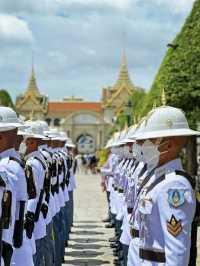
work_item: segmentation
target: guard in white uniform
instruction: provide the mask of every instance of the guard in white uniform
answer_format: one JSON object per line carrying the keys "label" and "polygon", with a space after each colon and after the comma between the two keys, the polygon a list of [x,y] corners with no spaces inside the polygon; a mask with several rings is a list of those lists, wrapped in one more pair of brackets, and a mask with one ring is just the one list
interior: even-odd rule
{"label": "guard in white uniform", "polygon": [[19,249],[23,244],[23,232],[24,216],[25,204],[27,200],[27,191],[26,180],[23,167],[21,165],[19,154],[15,150],[15,145],[17,136],[17,132],[18,128],[22,127],[23,123],[18,119],[16,114],[11,108],[5,107],[0,107],[1,120],[0,123],[1,136],[0,147],[0,155],[1,159],[0,164],[0,168],[5,172],[5,176],[7,179],[7,184],[10,189],[5,191],[5,195],[3,197],[3,205],[8,204],[6,212],[2,214],[2,220],[4,215],[8,217],[5,220],[2,225],[3,228],[2,235],[3,244],[2,249],[2,255],[4,259],[4,265],[10,265],[11,260],[13,252],[13,248]]}
{"label": "guard in white uniform", "polygon": [[67,166],[68,164],[69,178],[69,183],[68,187],[69,197],[69,210],[70,210],[69,214],[69,218],[70,232],[73,225],[74,213],[74,197],[73,199],[74,192],[76,188],[76,183],[74,169],[74,156],[73,154],[75,146],[72,141],[71,139],[68,139],[65,145],[66,149],[67,147],[68,155],[68,161]]}
{"label": "guard in white uniform", "polygon": [[[32,242],[27,236],[25,230],[23,230],[23,242],[21,246],[17,248],[14,249],[12,258],[11,263],[11,265],[19,266],[23,263],[24,266],[32,266],[34,265],[33,260],[33,255]],[[35,187],[32,179],[27,176],[26,177],[27,197],[27,199],[36,198]],[[23,161],[21,157],[17,156],[13,158],[21,167],[21,168],[25,170],[25,166],[24,159]],[[15,150],[18,151],[21,143],[23,140],[23,136],[19,135],[18,135],[16,140]],[[24,215],[27,211],[27,201],[24,210]],[[19,231],[16,227],[16,235],[18,235]],[[22,173],[25,174],[27,173]]]}
{"label": "guard in white uniform", "polygon": [[[187,121],[183,112],[179,109],[167,106],[163,106],[153,110],[147,117],[144,130],[141,134],[136,135],[136,140],[145,140],[142,146],[142,151],[144,156],[144,160],[147,164],[147,169],[154,169],[153,174],[148,173],[141,183],[137,195],[136,201],[138,214],[135,218],[139,226],[139,257],[140,265],[146,265],[187,266],[196,255],[191,244],[191,233],[193,238],[193,231],[195,223],[194,217],[196,206],[196,200],[194,190],[194,179],[184,172],[180,161],[178,157],[181,150],[187,141],[187,136],[198,135],[200,133],[189,129]],[[133,263],[132,265],[139,265]],[[189,265],[195,265],[194,263]]]}
{"label": "guard in white uniform", "polygon": [[28,202],[25,227],[27,235],[29,239],[35,240],[36,248],[36,252],[34,255],[34,265],[45,265],[45,255],[44,246],[43,242],[46,235],[46,229],[45,216],[48,211],[48,207],[45,202],[45,191],[44,187],[46,175],[46,167],[43,161],[43,158],[38,149],[41,143],[40,141],[44,136],[41,128],[37,122],[27,122],[26,125],[29,126],[27,129],[20,133],[24,135],[24,142],[27,148],[25,152],[26,156],[26,168],[28,169],[29,175],[32,175],[35,184],[36,192],[36,198],[27,200]]}

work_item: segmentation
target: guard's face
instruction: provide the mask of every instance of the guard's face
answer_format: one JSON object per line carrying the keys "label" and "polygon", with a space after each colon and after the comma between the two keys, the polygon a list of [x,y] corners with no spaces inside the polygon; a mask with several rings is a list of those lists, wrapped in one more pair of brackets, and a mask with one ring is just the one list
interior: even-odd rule
{"label": "guard's face", "polygon": [[5,132],[1,132],[0,135],[0,151],[2,152],[7,149],[7,138],[5,134],[3,133]]}
{"label": "guard's face", "polygon": [[127,143],[126,146],[128,146],[129,152],[132,153],[132,143]]}
{"label": "guard's face", "polygon": [[151,139],[150,141],[154,144],[158,146],[158,151],[160,152],[159,165],[161,165],[165,163],[169,160],[169,156],[173,155],[173,138],[159,138],[155,139]]}
{"label": "guard's face", "polygon": [[15,148],[18,152],[20,144],[23,142],[23,136],[21,135],[17,135],[15,147]]}
{"label": "guard's face", "polygon": [[0,150],[1,152],[5,150],[10,148],[14,148],[16,143],[17,135],[17,129],[13,129],[8,131],[2,132],[0,132]]}
{"label": "guard's face", "polygon": [[51,147],[51,140],[49,139],[50,140],[45,140],[45,144],[46,143],[48,147]]}
{"label": "guard's face", "polygon": [[27,146],[27,151],[26,153],[28,154],[32,152],[37,151],[39,144],[39,139],[33,138],[27,138],[25,141],[25,142]]}

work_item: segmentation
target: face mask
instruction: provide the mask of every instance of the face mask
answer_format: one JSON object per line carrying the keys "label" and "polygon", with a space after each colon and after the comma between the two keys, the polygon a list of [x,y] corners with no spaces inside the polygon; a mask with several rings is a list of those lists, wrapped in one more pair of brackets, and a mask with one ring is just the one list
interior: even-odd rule
{"label": "face mask", "polygon": [[126,159],[127,157],[129,152],[129,148],[126,146],[124,146],[123,150],[123,154]]}
{"label": "face mask", "polygon": [[142,150],[141,146],[136,143],[134,143],[132,149],[133,153],[133,157],[138,161],[142,161],[143,159],[142,152]]}
{"label": "face mask", "polygon": [[148,170],[153,169],[158,166],[159,161],[160,157],[160,153],[158,149],[159,147],[159,145],[153,144],[151,141],[147,140],[143,143],[142,148],[143,157],[144,161],[147,165]]}
{"label": "face mask", "polygon": [[123,147],[117,147],[117,149],[116,153],[120,159],[123,158],[124,154],[124,150]]}
{"label": "face mask", "polygon": [[116,154],[117,152],[117,148],[113,147],[112,149],[111,147],[111,152],[112,154]]}
{"label": "face mask", "polygon": [[131,151],[129,146],[124,146],[124,156],[128,159],[134,158],[133,157],[133,155],[132,151]]}
{"label": "face mask", "polygon": [[115,153],[114,148],[111,148],[111,153],[114,154]]}
{"label": "face mask", "polygon": [[19,153],[23,155],[26,153],[27,147],[26,143],[24,142],[22,142],[19,147]]}

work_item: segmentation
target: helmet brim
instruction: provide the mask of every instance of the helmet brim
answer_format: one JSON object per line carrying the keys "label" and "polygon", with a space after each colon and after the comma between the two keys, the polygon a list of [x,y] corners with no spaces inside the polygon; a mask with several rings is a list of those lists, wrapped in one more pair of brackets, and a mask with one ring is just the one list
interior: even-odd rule
{"label": "helmet brim", "polygon": [[167,130],[162,130],[158,131],[146,132],[140,133],[135,135],[136,140],[141,140],[150,139],[166,137],[184,136],[200,136],[200,132],[199,131],[195,131],[190,129],[171,129]]}

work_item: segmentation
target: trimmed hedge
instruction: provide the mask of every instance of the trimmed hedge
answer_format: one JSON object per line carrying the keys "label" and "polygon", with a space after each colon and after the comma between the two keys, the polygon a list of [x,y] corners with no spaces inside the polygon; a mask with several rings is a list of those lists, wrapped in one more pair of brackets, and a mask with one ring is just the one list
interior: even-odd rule
{"label": "trimmed hedge", "polygon": [[165,88],[167,100],[167,105],[171,105],[180,108],[184,110],[189,120],[190,125],[194,128],[196,127],[196,122],[200,120],[200,0],[196,0],[192,10],[179,34],[176,37],[174,41],[170,45],[150,90],[147,96],[144,100],[143,108],[141,113],[144,115],[152,108],[153,102],[157,101],[157,105],[160,105],[161,95],[162,89]]}
{"label": "trimmed hedge", "polygon": [[0,89],[0,105],[3,106],[11,107],[11,108],[15,109],[15,107],[9,94],[7,91],[2,89],[1,91]]}

